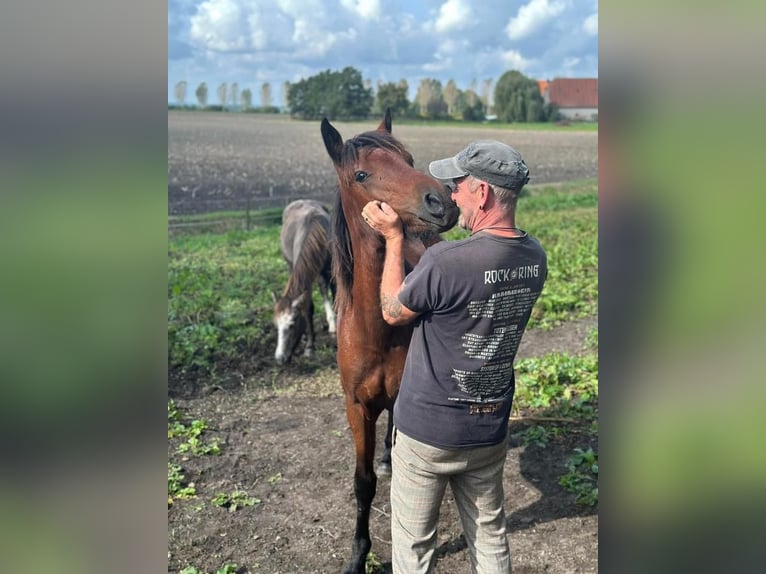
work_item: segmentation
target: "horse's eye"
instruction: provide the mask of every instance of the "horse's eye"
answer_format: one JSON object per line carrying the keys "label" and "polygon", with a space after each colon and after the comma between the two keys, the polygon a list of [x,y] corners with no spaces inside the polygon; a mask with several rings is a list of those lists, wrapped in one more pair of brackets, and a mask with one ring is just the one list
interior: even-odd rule
{"label": "horse's eye", "polygon": [[365,181],[369,178],[369,173],[368,173],[364,171],[356,171],[355,174],[355,181],[361,183]]}

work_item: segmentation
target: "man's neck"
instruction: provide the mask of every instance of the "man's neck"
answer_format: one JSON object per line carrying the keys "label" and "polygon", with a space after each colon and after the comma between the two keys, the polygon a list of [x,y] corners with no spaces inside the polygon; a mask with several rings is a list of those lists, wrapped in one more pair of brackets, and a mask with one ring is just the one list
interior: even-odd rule
{"label": "man's neck", "polygon": [[475,219],[471,232],[473,234],[483,231],[493,234],[508,237],[515,237],[522,236],[523,232],[516,228],[514,214],[496,209],[486,211],[480,211]]}

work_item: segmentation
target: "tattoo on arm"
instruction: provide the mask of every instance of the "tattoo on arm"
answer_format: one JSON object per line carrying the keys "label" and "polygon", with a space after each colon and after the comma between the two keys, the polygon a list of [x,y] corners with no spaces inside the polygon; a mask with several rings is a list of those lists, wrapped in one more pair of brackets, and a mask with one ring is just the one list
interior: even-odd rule
{"label": "tattoo on arm", "polygon": [[381,308],[384,313],[388,316],[395,319],[401,317],[402,313],[402,306],[397,297],[393,297],[389,295],[381,294]]}

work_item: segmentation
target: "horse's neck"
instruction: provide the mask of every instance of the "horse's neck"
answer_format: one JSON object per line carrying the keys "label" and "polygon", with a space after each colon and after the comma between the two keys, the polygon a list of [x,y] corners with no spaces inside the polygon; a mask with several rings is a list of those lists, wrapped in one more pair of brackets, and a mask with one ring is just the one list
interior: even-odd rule
{"label": "horse's neck", "polygon": [[313,283],[306,280],[307,276],[304,274],[297,274],[294,267],[292,272],[285,287],[284,296],[292,300],[296,299],[298,297],[303,293],[307,291],[311,292],[312,284]]}

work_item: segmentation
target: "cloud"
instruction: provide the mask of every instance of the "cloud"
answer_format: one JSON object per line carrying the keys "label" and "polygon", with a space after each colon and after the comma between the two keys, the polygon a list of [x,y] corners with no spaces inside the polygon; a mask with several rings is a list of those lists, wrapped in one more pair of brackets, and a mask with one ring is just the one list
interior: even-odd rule
{"label": "cloud", "polygon": [[380,0],[341,0],[341,4],[347,9],[355,13],[365,20],[377,20],[380,18],[381,12]]}
{"label": "cloud", "polygon": [[511,40],[520,40],[529,36],[562,13],[566,7],[565,2],[544,0],[532,0],[527,4],[520,7],[516,16],[510,20],[506,28],[506,33]]}
{"label": "cloud", "polygon": [[448,0],[440,6],[438,15],[434,25],[435,30],[440,33],[448,32],[463,29],[470,25],[473,15],[469,3],[465,0]]}
{"label": "cloud", "polygon": [[598,36],[598,13],[594,13],[589,16],[584,20],[582,28],[584,32],[590,36]]}
{"label": "cloud", "polygon": [[197,12],[191,19],[190,37],[193,43],[212,50],[225,52],[245,49],[250,46],[248,26],[248,20],[236,0],[207,0],[198,6]]}
{"label": "cloud", "polygon": [[173,85],[182,79],[195,86],[205,80],[209,86],[235,82],[254,91],[266,80],[275,86],[309,77],[322,71],[354,67],[373,83],[406,80],[414,88],[425,78],[438,79],[444,86],[452,78],[460,89],[466,89],[473,79],[498,78],[511,68],[535,78],[598,76],[598,0],[522,0],[523,5],[502,0],[475,2],[468,0],[443,0],[413,3],[385,3],[380,0],[168,0],[168,94],[172,100]]}
{"label": "cloud", "polygon": [[515,50],[506,50],[501,55],[502,60],[508,68],[519,71],[523,71],[529,68],[533,61],[524,58],[521,53]]}

